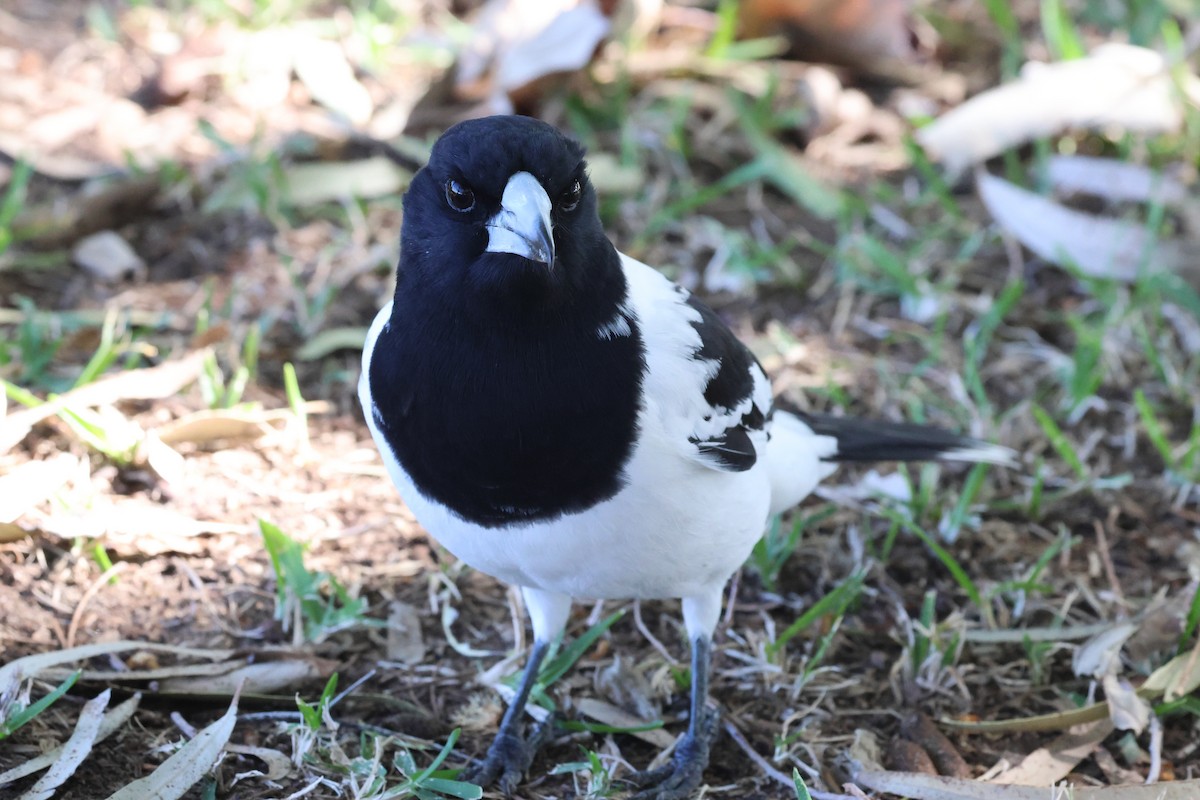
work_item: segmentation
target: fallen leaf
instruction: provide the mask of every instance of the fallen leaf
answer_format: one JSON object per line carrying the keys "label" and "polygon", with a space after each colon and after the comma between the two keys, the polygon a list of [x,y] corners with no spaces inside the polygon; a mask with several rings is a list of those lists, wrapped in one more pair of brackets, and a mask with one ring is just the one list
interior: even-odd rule
{"label": "fallen leaf", "polygon": [[920,800],[1047,800],[1060,797],[1072,800],[1194,800],[1200,792],[1200,779],[1152,784],[1148,785],[1095,787],[1074,785],[1050,788],[1041,786],[999,785],[991,783],[914,773],[891,772],[876,770],[862,770],[851,775],[854,782],[875,791]]}
{"label": "fallen leaf", "polygon": [[400,193],[411,182],[412,174],[385,156],[374,156],[369,158],[342,162],[316,162],[295,164],[285,169],[287,201],[296,206],[304,206],[339,199],[371,199]]}
{"label": "fallen leaf", "polygon": [[646,676],[617,655],[610,665],[596,671],[593,681],[593,685],[596,691],[620,708],[642,721],[659,718],[661,710],[652,698],[653,690]]}
{"label": "fallen leaf", "polygon": [[387,623],[387,640],[386,653],[389,660],[411,665],[418,664],[424,660],[426,652],[418,611],[410,604],[394,600],[390,605]]}
{"label": "fallen leaf", "polygon": [[[1051,64],[1027,63],[1017,81],[981,93],[915,133],[916,140],[953,175],[1016,146],[1073,127],[1094,129],[1112,127],[1147,133],[1180,131],[1183,121],[1183,101],[1163,56],[1155,51],[1131,45],[1110,43],[1099,46],[1085,58]],[[1183,91],[1194,98],[1200,96],[1200,79],[1188,74]]]}
{"label": "fallen leaf", "polygon": [[1175,240],[1164,241],[1152,236],[1145,226],[1124,220],[1097,216],[1070,209],[992,175],[980,172],[977,183],[980,196],[993,218],[1023,245],[1045,260],[1060,265],[1073,265],[1087,276],[1131,282],[1142,272],[1178,272],[1190,264],[1189,257],[1190,248]]}
{"label": "fallen leaf", "polygon": [[1052,155],[1045,162],[1046,178],[1059,194],[1087,194],[1115,202],[1122,201],[1169,205],[1180,205],[1188,199],[1187,189],[1180,181],[1161,172],[1136,163],[1101,157]]}
{"label": "fallen leaf", "polygon": [[455,90],[463,98],[487,100],[489,113],[511,113],[515,102],[527,102],[533,98],[542,79],[558,74],[576,71],[590,63],[596,49],[612,30],[612,24],[593,0],[490,0],[478,15],[471,39],[459,57]]}
{"label": "fallen leaf", "polygon": [[312,660],[286,659],[249,664],[219,675],[171,678],[163,680],[160,685],[160,691],[181,694],[232,695],[242,686],[247,693],[260,694],[270,694],[293,688],[302,683],[324,677],[322,668]]}
{"label": "fallen leaf", "polygon": [[374,104],[368,91],[355,77],[354,70],[341,46],[337,42],[296,33],[292,41],[292,62],[298,78],[302,81],[316,101],[358,126],[366,125],[374,111]]}
{"label": "fallen leaf", "polygon": [[[136,693],[115,708],[105,713],[99,723],[93,744],[102,742],[125,725],[139,706],[142,694]],[[66,745],[64,744],[31,759],[5,772],[0,774],[0,787],[48,768],[60,758]]]}
{"label": "fallen leaf", "polygon": [[[290,408],[265,410],[260,408],[249,407],[231,409],[198,411],[157,427],[155,431],[163,442],[174,445],[186,442],[201,445],[209,445],[219,442],[233,442],[259,438],[283,427],[295,416]],[[305,414],[312,415],[329,413],[333,407],[328,401],[306,401],[302,407]]]}
{"label": "fallen leaf", "polygon": [[19,410],[8,415],[0,432],[0,453],[4,453],[24,438],[35,424],[58,413],[63,407],[88,408],[113,404],[122,400],[156,400],[172,396],[198,377],[209,354],[208,350],[200,350],[178,359],[153,367],[116,373],[52,398],[37,407]]}
{"label": "fallen leaf", "polygon": [[868,69],[886,59],[910,59],[914,54],[909,22],[911,0],[743,0],[738,6],[742,36],[756,38],[781,34],[788,39],[792,55],[805,61],[823,61],[841,65]]}
{"label": "fallen leaf", "polygon": [[550,23],[533,36],[506,50],[497,61],[495,81],[497,88],[510,95],[541,78],[561,72],[570,72],[581,69],[590,62],[596,49],[612,29],[609,20],[591,2],[583,2],[577,6],[563,11],[552,19]]}
{"label": "fallen leaf", "polygon": [[1106,630],[1092,637],[1076,649],[1072,661],[1073,671],[1078,676],[1090,676],[1098,678],[1118,671],[1120,652],[1125,642],[1137,631],[1139,626],[1132,622],[1115,623]]}
{"label": "fallen leaf", "polygon": [[954,745],[926,714],[918,711],[906,715],[901,721],[900,728],[901,735],[906,739],[920,745],[936,765],[938,773],[953,777],[970,777],[971,771],[965,760]]}
{"label": "fallen leaf", "polygon": [[181,748],[173,754],[148,776],[131,783],[109,796],[107,800],[177,800],[205,776],[215,764],[231,735],[237,720],[237,699],[235,695],[228,710],[222,717],[199,732]]}
{"label": "fallen leaf", "polygon": [[60,786],[73,775],[77,768],[90,753],[100,734],[100,727],[111,696],[111,690],[106,689],[82,707],[72,733],[66,742],[57,750],[58,755],[49,770],[28,790],[18,800],[49,800]]}
{"label": "fallen leaf", "polygon": [[1152,711],[1149,703],[1137,694],[1136,690],[1126,681],[1113,674],[1105,674],[1102,679],[1103,685],[1112,723],[1119,730],[1132,730],[1139,735],[1149,723]]}
{"label": "fallen leaf", "polygon": [[1026,786],[1053,786],[1072,772],[1079,763],[1088,756],[1113,729],[1113,723],[1105,718],[1057,737],[1049,743],[1029,753],[1016,765],[992,779],[992,783],[1006,785],[1016,784]]}
{"label": "fallen leaf", "polygon": [[162,440],[156,431],[150,430],[145,433],[138,447],[138,455],[136,459],[139,463],[144,458],[146,464],[164,481],[169,485],[180,486],[185,482],[186,464],[184,457]]}
{"label": "fallen leaf", "polygon": [[144,557],[150,557],[167,553],[199,553],[203,547],[200,543],[190,540],[203,535],[244,534],[253,532],[248,526],[198,520],[171,508],[146,502],[133,500],[110,504],[98,504],[77,514],[65,513],[55,514],[38,521],[39,531],[70,541],[81,537],[103,539],[105,546],[114,550]]}
{"label": "fallen leaf", "polygon": [[103,282],[112,283],[139,276],[146,270],[146,264],[127,242],[119,234],[107,229],[90,235],[78,241],[72,250],[72,261],[89,275]]}
{"label": "fallen leaf", "polygon": [[[590,718],[604,725],[623,728],[634,728],[647,724],[647,719],[637,717],[607,702],[594,698],[582,698],[574,705],[579,714]],[[676,738],[663,728],[655,728],[647,730],[632,732],[629,735],[662,749],[669,747],[675,743]]]}
{"label": "fallen leaf", "polygon": [[60,453],[46,460],[26,462],[0,478],[0,523],[12,523],[27,511],[55,494],[76,473],[80,466],[79,458],[66,453]]}
{"label": "fallen leaf", "polygon": [[1189,695],[1200,687],[1200,638],[1191,651],[1179,654],[1153,672],[1145,681],[1139,691],[1144,697],[1154,697],[1161,693],[1164,701],[1169,702]]}
{"label": "fallen leaf", "polygon": [[235,744],[229,743],[224,748],[225,752],[251,756],[264,762],[267,766],[267,772],[261,775],[268,780],[275,781],[283,779],[293,772],[294,765],[291,759],[281,751],[270,748]]}

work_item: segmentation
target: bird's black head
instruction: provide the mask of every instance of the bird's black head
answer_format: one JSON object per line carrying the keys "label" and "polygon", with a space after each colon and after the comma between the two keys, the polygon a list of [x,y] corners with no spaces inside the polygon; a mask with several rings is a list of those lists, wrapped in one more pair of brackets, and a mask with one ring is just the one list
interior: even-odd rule
{"label": "bird's black head", "polygon": [[588,179],[583,147],[550,125],[528,117],[497,116],[458,123],[437,140],[427,165],[417,173],[404,199],[400,276],[398,291],[431,291],[461,308],[481,303],[543,307],[565,304],[587,291],[596,271],[615,261],[615,252],[605,236],[598,217],[595,192]]}

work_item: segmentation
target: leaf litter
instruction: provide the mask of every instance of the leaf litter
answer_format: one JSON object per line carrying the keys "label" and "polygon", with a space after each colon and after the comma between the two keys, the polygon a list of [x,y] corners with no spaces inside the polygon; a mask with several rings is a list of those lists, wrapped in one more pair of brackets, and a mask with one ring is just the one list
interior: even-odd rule
{"label": "leaf litter", "polygon": [[[296,714],[292,692],[315,698],[330,670],[369,680],[338,707],[334,748],[350,748],[364,729],[444,742],[449,718],[516,668],[500,658],[512,644],[512,617],[500,586],[457,567],[422,535],[391,490],[357,416],[352,386],[361,326],[388,293],[399,217],[393,198],[427,152],[418,132],[446,126],[456,112],[436,99],[449,45],[435,38],[428,65],[404,64],[404,91],[387,94],[389,63],[361,70],[362,53],[322,36],[317,58],[339,58],[332,87],[287,58],[260,60],[261,71],[240,75],[204,50],[273,53],[270,34],[226,26],[199,40],[158,46],[152,17],[122,21],[161,71],[146,83],[170,102],[137,111],[109,81],[122,71],[82,72],[57,85],[38,69],[0,91],[23,91],[19,125],[51,133],[41,142],[0,138],[0,149],[29,156],[39,175],[77,179],[122,170],[124,150],[179,159],[148,182],[115,177],[116,196],[39,184],[34,209],[85,209],[44,216],[47,245],[68,246],[97,225],[126,237],[147,269],[114,286],[66,271],[42,279],[19,249],[0,263],[0,291],[33,294],[44,311],[0,316],[6,333],[31,320],[82,318],[110,301],[129,305],[167,356],[60,395],[72,410],[107,408],[174,453],[118,466],[55,417],[62,399],[26,413],[10,401],[0,436],[0,480],[44,459],[62,468],[10,508],[20,539],[4,546],[0,599],[11,612],[0,626],[17,695],[41,690],[22,655],[121,636],[138,641],[90,650],[75,698],[92,698],[109,683],[150,689],[121,747],[93,745],[91,759],[55,796],[103,798],[129,781],[181,727],[159,710],[176,708],[166,681],[209,680],[176,688],[205,705],[214,723],[192,736],[175,786],[141,784],[138,790],[168,796],[211,772],[222,786],[254,797],[262,774],[319,797],[325,778],[288,767],[293,740],[277,724],[216,707],[247,671],[277,672],[267,714]],[[864,590],[845,615],[824,616],[782,648],[775,637],[890,538],[878,516],[840,507],[798,537],[770,592],[751,574],[743,576],[715,668],[714,695],[733,721],[715,750],[709,777],[749,796],[793,797],[793,768],[813,786],[841,787],[834,763],[863,728],[897,732],[896,709],[929,711],[949,734],[944,742],[911,733],[922,752],[946,750],[978,773],[1014,755],[1032,781],[1070,780],[1076,796],[1139,798],[1140,788],[1086,786],[1109,775],[1100,752],[1141,774],[1146,768],[1109,738],[1072,749],[1064,728],[1091,723],[1094,739],[1119,711],[1138,722],[1147,702],[1186,700],[1196,691],[1194,649],[1165,662],[1163,643],[1138,656],[1089,642],[1105,701],[1063,711],[1090,680],[1074,676],[1067,641],[1087,639],[1150,603],[1161,587],[1187,588],[1194,503],[1164,504],[1165,478],[1129,440],[1114,384],[1104,386],[1109,406],[1064,429],[1063,448],[1080,444],[1078,477],[1132,473],[1129,492],[1067,484],[1063,465],[1025,411],[1052,354],[1066,354],[1061,317],[1093,300],[1048,268],[995,334],[1008,349],[983,372],[989,398],[1014,412],[987,432],[1042,460],[1044,473],[990,476],[1005,502],[1050,496],[1040,515],[1009,510],[983,514],[951,545],[1002,628],[987,630],[928,551],[900,535],[866,575]],[[597,182],[618,207],[609,224],[619,244],[645,259],[696,273],[718,262],[722,286],[748,293],[761,278],[734,280],[747,243],[775,250],[792,284],[713,301],[776,365],[781,385],[846,394],[861,412],[908,417],[917,408],[944,423],[986,425],[966,403],[956,412],[938,397],[965,397],[957,375],[913,370],[904,386],[875,362],[927,366],[921,323],[852,280],[830,287],[816,266],[842,267],[824,235],[850,208],[837,189],[905,165],[898,112],[815,68],[776,59],[734,62],[702,55],[717,17],[669,3],[638,24],[645,47],[571,50],[570,69],[516,46],[507,74],[494,62],[482,95],[530,105],[565,125],[569,115],[546,76],[594,101],[602,96],[573,70],[588,64],[602,83],[626,72],[633,95],[619,136],[599,125],[591,143]],[[678,730],[682,675],[660,654],[682,643],[669,605],[648,604],[644,632],[618,624],[549,692],[564,706],[614,727],[637,727],[626,711],[594,698],[597,678],[626,658],[665,700],[663,729],[576,739],[639,765]],[[306,549],[303,570],[331,577],[376,620],[399,608],[404,624],[337,631],[291,660],[270,650],[290,638],[276,617],[270,563],[251,531],[266,516]],[[998,296],[1013,268],[1008,254],[988,243],[964,257],[934,250],[911,255],[935,303],[924,324],[947,324],[951,345],[932,362],[954,364],[982,296]],[[195,386],[207,355],[173,373],[202,315],[227,318],[226,338],[211,342],[226,367],[247,325],[263,325],[268,345],[246,390],[253,405],[209,410]],[[842,484],[866,503],[919,510],[933,491],[923,475],[850,473]],[[703,187],[756,160],[758,172],[640,240],[637,235],[681,180]],[[1168,755],[1165,796],[1189,796],[1189,729],[1174,715],[1133,744]],[[915,797],[997,797],[995,785],[864,771],[859,783]],[[774,112],[819,83],[834,114],[783,123],[756,118],[778,90]],[[417,126],[386,156],[341,144],[348,122],[378,132]],[[1111,559],[1123,592],[1114,596],[1097,550],[1077,543],[1115,508]],[[36,717],[16,738],[68,740],[78,715],[55,712]],[[1109,203],[1177,204],[1178,191],[1152,175],[1138,196],[1100,195]],[[899,216],[884,248],[921,238],[940,215]],[[1014,194],[1025,220],[1051,213],[1077,241],[1094,229]],[[754,336],[765,317],[806,348],[800,359]],[[1163,400],[1139,350],[1125,350],[1126,376]],[[187,651],[155,651],[154,641],[216,645],[212,663],[191,665]],[[933,643],[920,671],[896,668],[925,634],[963,639]],[[283,361],[296,361],[304,398],[290,404],[278,385]],[[1032,579],[1024,576],[1061,527],[1072,541]],[[290,420],[315,401],[334,413],[310,420],[306,453]],[[89,38],[79,49],[98,63],[119,63],[120,49]],[[1095,176],[1073,179],[1051,161],[1058,190],[1095,192]],[[449,763],[485,745],[495,720],[463,738]],[[107,510],[98,538],[80,537],[89,509]],[[193,220],[216,211],[212,197],[237,205],[206,228]],[[601,20],[576,12],[561,28],[593,27],[598,42]],[[575,743],[550,750],[545,765],[578,759]],[[818,247],[818,256],[782,246],[799,231]],[[566,779],[542,776],[533,793],[562,794]],[[1046,234],[1039,256],[1058,262],[1064,245]],[[968,736],[958,723],[971,714],[984,719],[971,725],[1001,736]],[[931,596],[932,624],[904,633]],[[16,30],[33,43],[54,35],[18,21]],[[954,271],[955,288],[939,298],[938,270]],[[982,228],[990,218],[964,203],[958,213]],[[12,49],[8,12],[0,12],[0,46]],[[721,238],[726,228],[752,232],[736,248]],[[682,135],[690,159],[661,144]],[[1157,329],[1162,352],[1174,356],[1175,339]],[[517,93],[503,75],[537,78]],[[890,15],[878,30],[893,38],[902,26]],[[332,207],[346,215],[334,227],[318,217]],[[763,103],[731,102],[728,85]],[[228,224],[263,213],[271,225]],[[809,139],[804,159],[795,157],[795,139]],[[1040,753],[1058,766],[1033,770]],[[46,87],[44,108],[28,100]],[[346,198],[379,195],[363,207]],[[181,164],[188,179],[164,177]],[[0,743],[0,767],[14,758]]]}

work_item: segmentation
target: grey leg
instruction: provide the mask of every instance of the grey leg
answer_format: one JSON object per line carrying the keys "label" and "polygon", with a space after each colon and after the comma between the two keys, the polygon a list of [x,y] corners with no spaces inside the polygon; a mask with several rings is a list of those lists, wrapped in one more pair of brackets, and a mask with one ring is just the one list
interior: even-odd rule
{"label": "grey leg", "polygon": [[626,780],[640,790],[628,800],[687,800],[700,785],[709,759],[710,744],[715,736],[719,714],[706,705],[711,657],[711,643],[709,637],[699,637],[692,643],[690,713],[688,732],[678,743],[670,763],[656,769],[635,774]]}
{"label": "grey leg", "polygon": [[528,739],[522,736],[521,730],[525,707],[548,648],[548,642],[535,641],[529,655],[517,694],[503,716],[498,732],[484,760],[473,764],[459,777],[463,780],[486,787],[495,782],[505,795],[511,795],[529,767],[538,750],[545,742],[553,731],[553,716]]}

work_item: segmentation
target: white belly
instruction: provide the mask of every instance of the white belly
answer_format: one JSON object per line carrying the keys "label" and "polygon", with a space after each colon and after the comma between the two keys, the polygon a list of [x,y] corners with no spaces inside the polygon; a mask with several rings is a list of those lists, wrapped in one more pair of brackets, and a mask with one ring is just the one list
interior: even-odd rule
{"label": "white belly", "polygon": [[[420,523],[453,554],[474,568],[510,583],[579,598],[679,598],[708,593],[719,588],[746,559],[766,524],[770,501],[770,487],[764,459],[744,473],[721,472],[676,455],[675,448],[653,440],[665,434],[643,413],[642,441],[627,465],[628,484],[616,495],[585,512],[508,528],[487,528],[465,521],[422,496],[393,457],[368,413],[368,422],[394,482]],[[677,491],[680,486],[693,487],[686,495]]]}

